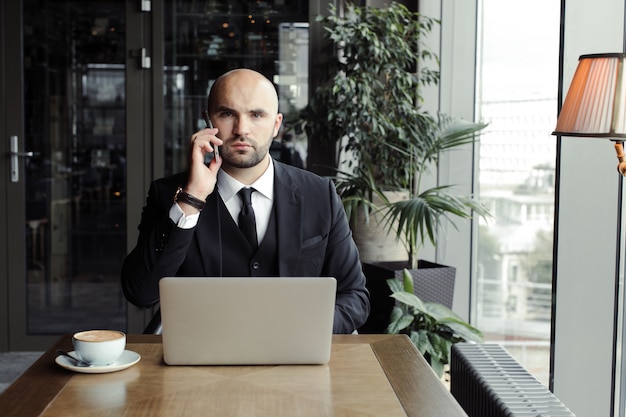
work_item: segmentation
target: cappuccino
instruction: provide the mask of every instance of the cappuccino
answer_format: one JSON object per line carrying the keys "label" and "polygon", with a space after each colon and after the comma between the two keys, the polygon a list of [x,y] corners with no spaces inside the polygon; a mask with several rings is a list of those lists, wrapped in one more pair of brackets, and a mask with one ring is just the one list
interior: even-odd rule
{"label": "cappuccino", "polygon": [[120,357],[124,350],[126,342],[126,335],[122,332],[111,330],[92,330],[74,333],[72,340],[76,355],[84,362],[90,365],[97,366],[105,366],[113,363]]}
{"label": "cappuccino", "polygon": [[124,337],[124,333],[118,331],[110,330],[92,330],[76,333],[74,336],[75,339],[86,342],[100,342],[118,339]]}

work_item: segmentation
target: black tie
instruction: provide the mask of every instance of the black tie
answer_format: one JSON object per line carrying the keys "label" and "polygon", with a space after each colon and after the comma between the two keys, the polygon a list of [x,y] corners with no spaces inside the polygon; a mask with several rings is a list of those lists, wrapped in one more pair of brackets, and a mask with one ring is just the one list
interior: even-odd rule
{"label": "black tie", "polygon": [[238,220],[239,228],[250,243],[252,247],[256,249],[258,245],[257,240],[256,226],[254,210],[252,209],[251,195],[254,190],[253,188],[246,188],[244,187],[238,192],[243,204],[241,211],[240,211]]}

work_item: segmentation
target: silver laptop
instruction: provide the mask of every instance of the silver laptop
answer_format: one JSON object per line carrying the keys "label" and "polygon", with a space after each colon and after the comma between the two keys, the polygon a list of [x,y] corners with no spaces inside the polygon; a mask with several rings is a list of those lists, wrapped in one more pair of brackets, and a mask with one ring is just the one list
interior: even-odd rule
{"label": "silver laptop", "polygon": [[330,277],[298,278],[275,277],[253,278],[195,278],[167,277],[160,280],[160,294],[164,361],[170,365],[246,365],[279,364],[326,364],[330,358],[336,288],[336,280]]}

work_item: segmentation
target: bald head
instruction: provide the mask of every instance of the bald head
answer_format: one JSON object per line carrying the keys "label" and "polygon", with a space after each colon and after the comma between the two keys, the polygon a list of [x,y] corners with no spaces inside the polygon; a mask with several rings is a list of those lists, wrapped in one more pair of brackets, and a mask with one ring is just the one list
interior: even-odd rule
{"label": "bald head", "polygon": [[218,129],[217,135],[223,142],[220,149],[222,160],[221,169],[245,184],[250,184],[262,174],[269,164],[270,158],[268,154],[273,139],[278,133],[284,116],[278,112],[278,99],[275,87],[268,79],[258,72],[247,69],[237,69],[228,72],[218,78],[211,89],[208,101],[208,113],[214,127]]}
{"label": "bald head", "polygon": [[251,96],[262,97],[267,106],[267,110],[273,113],[278,113],[278,98],[275,87],[270,80],[260,73],[254,70],[241,68],[228,71],[219,77],[215,82],[211,89],[208,99],[208,107],[209,113],[212,113],[216,107],[221,105],[220,100],[228,94],[236,94],[241,97]]}

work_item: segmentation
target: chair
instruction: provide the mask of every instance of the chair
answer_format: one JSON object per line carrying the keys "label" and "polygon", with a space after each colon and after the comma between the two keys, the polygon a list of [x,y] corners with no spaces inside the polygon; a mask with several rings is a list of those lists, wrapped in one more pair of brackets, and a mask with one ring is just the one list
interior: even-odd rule
{"label": "chair", "polygon": [[143,334],[154,334],[158,335],[162,334],[162,326],[160,309],[158,309],[149,323],[144,330]]}

